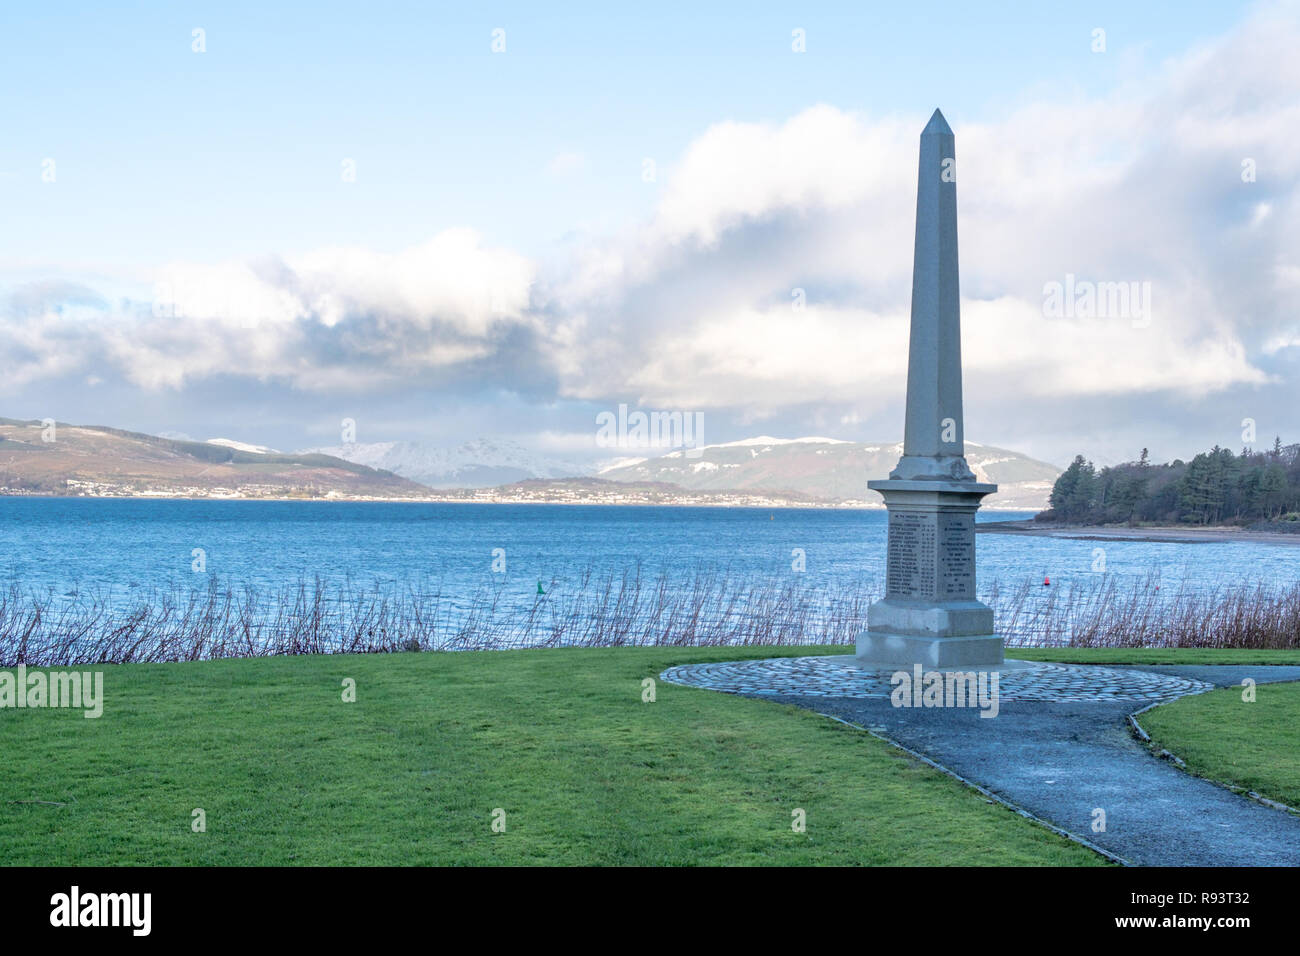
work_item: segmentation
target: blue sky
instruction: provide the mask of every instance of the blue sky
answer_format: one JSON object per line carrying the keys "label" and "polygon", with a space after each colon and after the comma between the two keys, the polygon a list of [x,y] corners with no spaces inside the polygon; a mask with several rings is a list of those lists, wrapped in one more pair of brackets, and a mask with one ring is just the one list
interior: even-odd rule
{"label": "blue sky", "polygon": [[[422,438],[446,443],[487,434],[537,438],[556,452],[579,453],[594,412],[622,402],[701,408],[710,416],[712,438],[832,432],[839,438],[895,439],[902,413],[888,390],[784,396],[731,368],[729,384],[675,389],[685,375],[709,379],[718,356],[672,365],[683,340],[646,337],[662,315],[637,314],[632,302],[697,303],[686,352],[745,333],[736,316],[782,297],[790,286],[758,280],[805,248],[844,228],[844,216],[879,232],[910,233],[909,201],[885,204],[865,185],[857,207],[835,194],[806,199],[798,175],[819,176],[815,156],[801,156],[797,119],[820,106],[807,153],[834,147],[843,133],[897,169],[897,195],[915,191],[914,155],[887,149],[897,127],[919,130],[936,104],[946,112],[959,138],[1029,166],[1040,149],[1068,166],[1082,150],[1087,162],[1075,170],[1094,186],[1116,165],[1140,196],[1142,163],[1158,159],[1168,129],[1153,128],[1150,110],[1163,101],[1233,129],[1235,110],[1266,115],[1272,107],[1238,101],[1219,105],[1194,79],[1249,67],[1242,25],[1255,19],[1294,21],[1294,8],[1229,3],[564,5],[327,4],[8,4],[0,15],[0,356],[26,371],[0,390],[0,415],[92,420],[145,430],[231,437],[295,448],[329,435],[338,416],[350,413],[365,425],[365,439]],[[986,416],[966,432],[977,439],[1067,460],[1074,448],[1108,459],[1131,454],[1126,450],[1143,427],[1167,455],[1212,442],[1222,429],[1196,428],[1168,375],[1129,389],[1100,387],[1041,397],[1075,405],[1085,394],[1094,415],[1063,425],[1049,414],[1013,416],[1020,404],[991,393],[996,374],[968,381],[968,404]],[[177,262],[227,283],[231,264],[251,264],[259,282],[318,297],[289,309],[255,357],[214,336],[211,324],[187,339],[177,324],[146,327],[136,315]],[[528,263],[505,324],[460,315],[461,293],[425,287],[399,305],[374,290],[413,281],[387,277],[390,269],[424,274],[419,257],[403,256],[451,230],[473,232],[462,244],[475,265],[509,271]],[[994,302],[1071,270],[1099,277],[1177,282],[1179,259],[1142,263],[1133,275],[1119,274],[1104,239],[1017,282],[962,249],[966,295]],[[788,280],[821,283],[829,323],[863,305],[883,323],[905,315],[909,265],[859,272],[804,263]],[[695,221],[713,179],[712,151],[733,158],[753,131],[786,132],[793,180],[757,183],[752,194]],[[1264,345],[1290,335],[1289,325],[1238,333],[1248,369],[1205,375],[1201,391],[1234,398],[1243,408],[1265,387],[1250,368],[1286,389],[1291,369],[1264,368],[1291,348]],[[1237,362],[1216,313],[1176,335],[1191,367],[1201,339],[1223,345],[1221,366]],[[1218,204],[1224,222],[1200,222],[1199,256],[1243,213],[1236,195],[1203,194],[1200,205]],[[994,175],[960,193],[961,214],[987,212],[997,201]],[[330,270],[356,270],[328,320],[317,309]],[[1205,187],[1200,159],[1176,164],[1189,210]],[[620,283],[594,284],[587,265],[618,250]],[[1286,390],[1256,399],[1257,415],[1293,429],[1281,409]],[[1291,182],[1264,183],[1250,201],[1284,207]],[[622,351],[641,361],[599,376],[582,373]],[[396,335],[402,355],[441,349],[436,360],[398,363],[385,350]],[[20,329],[33,301],[60,321]],[[1033,120],[1040,110],[1057,117],[1041,133],[1054,142],[1034,144]],[[806,31],[807,53],[791,52],[792,29]],[[1093,53],[1092,29],[1106,30],[1106,52]],[[493,29],[505,29],[506,52],[491,52]],[[1155,420],[1135,427],[1132,409],[1140,403]],[[192,29],[202,28],[207,52],[192,52]],[[320,363],[319,375],[288,371],[295,363]],[[1198,51],[1221,50],[1214,65],[1201,67]],[[345,265],[320,250],[355,249]],[[343,182],[341,165],[355,161],[355,182]],[[42,182],[44,161],[53,159],[55,182]],[[646,159],[657,164],[654,182],[642,178]],[[1259,137],[1236,152],[1269,148]]]}
{"label": "blue sky", "polygon": [[[571,230],[617,224],[651,212],[656,194],[640,181],[643,157],[675,158],[695,136],[714,122],[780,120],[820,101],[870,115],[925,116],[937,105],[969,122],[1000,117],[1037,90],[1100,92],[1232,25],[1244,7],[1234,3],[1147,4],[1089,2],[1074,4],[951,4],[670,5],[530,4],[331,3],[71,4],[6,5],[0,38],[0,119],[6,132],[0,158],[6,218],[20,227],[0,234],[0,257],[44,264],[103,262],[129,267],[181,257],[247,256],[349,242],[392,251],[448,226],[471,224],[490,240],[539,254]],[[584,156],[584,175],[556,182],[547,165],[565,152]],[[40,162],[56,158],[60,189],[39,189]],[[338,174],[343,157],[357,161],[356,188],[345,188]],[[1107,29],[1108,56],[1090,53],[1091,29]],[[808,54],[791,55],[791,30],[806,30]],[[506,29],[506,54],[491,53],[491,30]],[[194,27],[206,30],[206,54],[190,51]]]}

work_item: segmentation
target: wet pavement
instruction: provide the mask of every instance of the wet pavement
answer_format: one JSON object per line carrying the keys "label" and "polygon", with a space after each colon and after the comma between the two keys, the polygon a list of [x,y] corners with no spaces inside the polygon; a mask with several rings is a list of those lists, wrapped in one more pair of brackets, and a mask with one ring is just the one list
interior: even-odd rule
{"label": "wet pavement", "polygon": [[[1041,675],[1020,680],[1054,683],[1062,689],[1056,700],[1048,694],[1001,693],[996,718],[981,717],[979,707],[895,707],[881,684],[868,673],[860,685],[842,684],[843,694],[828,693],[826,681],[803,687],[790,681],[790,661],[831,661],[815,667],[817,676],[845,670],[851,658],[787,658],[773,673],[774,687],[756,689],[718,680],[717,665],[693,665],[664,672],[665,680],[793,704],[850,722],[921,755],[1015,807],[1134,865],[1300,865],[1300,817],[1262,804],[1187,773],[1151,752],[1131,731],[1127,716],[1149,705],[1151,688],[1170,692],[1154,699],[1173,699],[1214,686],[1237,686],[1247,676],[1259,683],[1300,680],[1300,667],[1240,665],[1053,665],[1073,672],[1067,679],[1032,664],[1027,670]],[[1097,690],[1093,700],[1078,692],[1080,682]],[[1104,812],[1105,830],[1093,829],[1099,810]],[[1178,682],[1162,686],[1159,676]],[[751,670],[745,679],[762,679]]]}

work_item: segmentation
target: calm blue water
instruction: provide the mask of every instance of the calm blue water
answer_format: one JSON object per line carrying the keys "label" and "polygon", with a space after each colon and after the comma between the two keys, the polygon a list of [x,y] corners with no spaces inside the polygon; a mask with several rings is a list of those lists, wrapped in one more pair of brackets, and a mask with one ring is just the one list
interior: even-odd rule
{"label": "calm blue water", "polygon": [[[807,584],[824,587],[884,579],[886,513],[882,511],[586,506],[219,501],[0,497],[0,587],[11,583],[60,596],[96,589],[122,597],[154,590],[204,586],[212,574],[235,584],[277,588],[303,577],[384,586],[421,583],[454,595],[488,585],[531,597],[540,579],[546,587],[563,583],[584,568],[619,573],[639,563],[646,573],[683,577],[702,567],[728,570],[736,576],[757,579],[791,575],[792,549],[804,549]],[[1157,573],[1165,590],[1186,582],[1193,588],[1239,583],[1288,584],[1300,579],[1300,547],[1245,543],[1203,544],[1080,541],[988,534],[977,536],[979,591],[985,595],[995,580],[1006,588],[1050,574],[1055,584],[1095,581],[1095,548],[1105,549],[1106,570],[1124,585]],[[492,573],[493,552],[505,549],[506,575]],[[206,552],[206,573],[192,572],[194,548]],[[1028,513],[985,512],[981,521],[1028,517]]]}

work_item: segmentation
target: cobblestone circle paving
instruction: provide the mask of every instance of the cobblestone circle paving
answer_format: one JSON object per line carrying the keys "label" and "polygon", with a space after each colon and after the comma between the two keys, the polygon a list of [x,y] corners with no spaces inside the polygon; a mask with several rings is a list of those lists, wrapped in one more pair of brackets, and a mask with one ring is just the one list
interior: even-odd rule
{"label": "cobblestone circle paving", "polygon": [[[735,694],[754,695],[857,698],[888,698],[894,688],[890,678],[898,669],[870,670],[857,665],[850,655],[766,659],[684,665],[667,669],[659,676],[667,682]],[[1081,702],[1096,701],[1156,701],[1202,692],[1214,686],[1202,681],[1146,671],[1038,662],[1016,662],[1014,667],[990,669],[998,673],[998,699],[1005,701]]]}

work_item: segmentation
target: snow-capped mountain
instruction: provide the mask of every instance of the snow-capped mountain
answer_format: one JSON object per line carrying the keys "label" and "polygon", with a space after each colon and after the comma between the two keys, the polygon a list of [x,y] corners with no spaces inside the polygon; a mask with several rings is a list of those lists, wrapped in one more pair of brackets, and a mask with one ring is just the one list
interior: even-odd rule
{"label": "snow-capped mountain", "polygon": [[[859,443],[821,437],[784,439],[761,436],[692,450],[676,450],[660,456],[608,467],[599,472],[601,479],[628,482],[668,482],[697,491],[790,491],[830,500],[879,500],[865,485],[869,479],[886,478],[901,454],[902,443]],[[966,458],[978,480],[999,483],[999,492],[986,500],[986,508],[1044,509],[1053,484],[1062,469],[1015,452],[967,441]]]}
{"label": "snow-capped mountain", "polygon": [[265,446],[249,444],[235,440],[222,438],[212,438],[206,440],[206,444],[216,445],[231,448],[235,450],[259,454],[268,454],[277,455],[281,453],[275,449]]}
{"label": "snow-capped mountain", "polygon": [[477,439],[454,448],[440,447],[427,442],[411,441],[353,443],[309,450],[378,469],[385,470],[433,488],[462,488],[491,487],[534,478],[561,478],[588,475],[592,469],[588,466],[536,455],[514,441]]}
{"label": "snow-capped mountain", "polygon": [[[866,489],[867,479],[886,477],[901,455],[901,443],[861,443],[817,436],[789,439],[759,436],[646,458],[624,457],[605,461],[600,467],[543,457],[510,440],[473,440],[452,449],[418,441],[355,443],[308,450],[392,473],[435,489],[494,487],[532,479],[578,478],[598,474],[600,478],[618,482],[667,482],[691,491],[790,492],[826,500],[876,501],[878,497]],[[978,480],[999,483],[999,493],[986,500],[986,507],[1042,510],[1060,469],[1012,451],[966,442],[967,460]]]}

